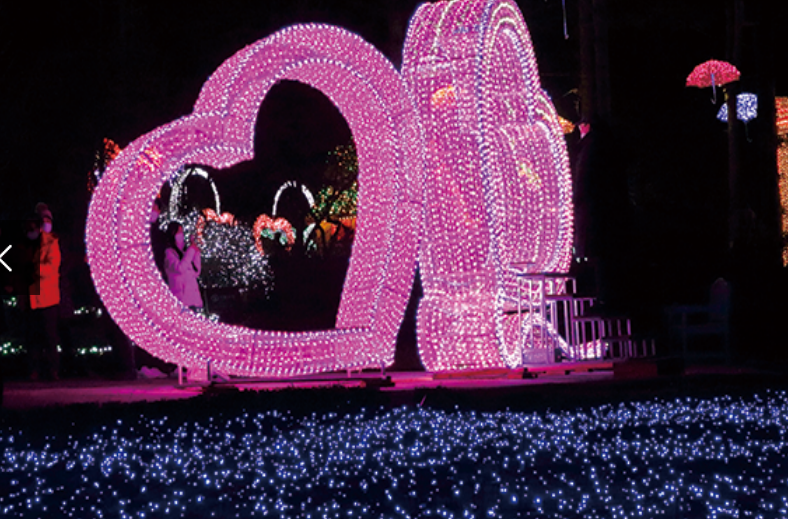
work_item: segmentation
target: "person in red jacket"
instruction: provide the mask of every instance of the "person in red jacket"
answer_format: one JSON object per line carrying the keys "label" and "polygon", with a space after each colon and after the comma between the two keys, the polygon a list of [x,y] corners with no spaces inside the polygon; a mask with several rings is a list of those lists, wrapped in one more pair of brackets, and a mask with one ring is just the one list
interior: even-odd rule
{"label": "person in red jacket", "polygon": [[30,322],[28,337],[29,356],[31,365],[31,379],[36,380],[44,367],[48,368],[48,373],[53,380],[57,380],[59,368],[58,335],[57,331],[60,299],[59,272],[61,260],[61,254],[57,236],[52,233],[52,214],[45,204],[38,204],[35,209],[40,220],[30,219],[27,224],[27,240],[32,254],[33,282],[30,286]]}

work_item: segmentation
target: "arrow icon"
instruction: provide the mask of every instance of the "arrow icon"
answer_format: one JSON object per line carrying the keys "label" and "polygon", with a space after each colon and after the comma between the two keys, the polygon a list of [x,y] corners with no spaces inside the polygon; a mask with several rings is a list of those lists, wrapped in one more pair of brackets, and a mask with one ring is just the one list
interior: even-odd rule
{"label": "arrow icon", "polygon": [[12,245],[8,245],[2,253],[0,253],[0,262],[9,272],[13,272],[9,265],[5,263],[2,259],[3,256],[11,249]]}

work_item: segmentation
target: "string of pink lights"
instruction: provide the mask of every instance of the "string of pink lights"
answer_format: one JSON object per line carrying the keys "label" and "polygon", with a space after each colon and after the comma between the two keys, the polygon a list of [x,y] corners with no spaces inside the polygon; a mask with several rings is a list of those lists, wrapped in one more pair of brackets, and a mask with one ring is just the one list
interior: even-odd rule
{"label": "string of pink lights", "polygon": [[[356,35],[338,27],[311,24],[288,27],[238,52],[219,67],[204,85],[192,113],[136,139],[110,164],[91,201],[87,227],[88,256],[97,291],[115,321],[136,344],[164,360],[195,368],[209,362],[226,374],[249,376],[288,376],[349,368],[390,365],[418,259],[425,293],[418,312],[418,341],[423,364],[430,370],[520,365],[522,361],[522,333],[503,307],[520,297],[510,264],[527,264],[532,272],[565,272],[569,265],[572,230],[571,183],[562,131],[552,104],[540,87],[533,49],[522,14],[511,0],[462,0],[421,5],[411,20],[405,44],[402,75],[375,48]],[[170,292],[153,262],[147,216],[161,187],[186,164],[203,164],[219,170],[252,157],[257,112],[269,88],[283,79],[300,81],[325,93],[347,120],[357,148],[359,166],[356,235],[334,330],[306,332],[282,332],[255,330],[213,322],[187,309]],[[545,323],[526,322],[522,326],[556,335]],[[537,291],[524,294],[532,302]]]}

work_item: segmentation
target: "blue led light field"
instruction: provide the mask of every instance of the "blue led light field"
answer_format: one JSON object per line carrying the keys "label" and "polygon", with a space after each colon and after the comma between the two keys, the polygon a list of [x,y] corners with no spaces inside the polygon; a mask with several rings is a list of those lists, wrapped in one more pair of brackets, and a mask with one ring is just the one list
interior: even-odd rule
{"label": "blue led light field", "polygon": [[767,391],[748,397],[657,399],[568,411],[508,412],[443,411],[424,407],[368,408],[347,414],[331,412],[297,416],[277,410],[229,413],[195,421],[158,416],[115,420],[106,425],[73,427],[75,434],[53,435],[15,430],[5,425],[0,433],[0,514],[4,517],[337,517],[420,517],[451,518],[482,517],[649,517],[775,517],[788,515],[788,472],[785,465],[788,410],[785,391]]}

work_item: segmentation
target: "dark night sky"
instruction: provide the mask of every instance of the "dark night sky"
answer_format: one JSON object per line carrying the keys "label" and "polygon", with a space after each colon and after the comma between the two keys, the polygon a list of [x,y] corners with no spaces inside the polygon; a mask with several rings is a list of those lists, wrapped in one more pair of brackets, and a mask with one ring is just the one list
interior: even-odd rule
{"label": "dark night sky", "polygon": [[[30,210],[39,199],[50,203],[60,233],[80,240],[87,206],[86,179],[101,139],[108,136],[123,146],[142,134],[190,112],[204,81],[223,61],[242,48],[289,24],[326,21],[359,33],[399,66],[407,22],[418,2],[391,0],[336,0],[144,2],[118,1],[4,3],[0,8],[0,217],[8,218]],[[708,186],[726,175],[726,127],[713,119],[718,107],[710,104],[710,91],[684,88],[685,78],[696,64],[711,58],[726,59],[727,48],[725,2],[608,0],[610,17],[610,57],[614,132],[621,166],[641,216],[639,232],[646,251],[680,246],[710,235],[709,226],[717,225],[715,189]],[[321,152],[344,140],[342,125],[319,98],[285,89],[264,103],[265,129],[275,136],[259,154],[270,158],[256,166],[247,166],[243,182],[259,186],[245,191],[246,200],[223,199],[228,208],[253,203],[248,197],[267,198],[274,185],[301,170],[317,169]],[[519,0],[534,42],[544,86],[567,117],[562,95],[579,84],[578,0],[567,0],[570,39],[563,40],[560,0]],[[757,86],[761,71],[756,49],[757,28],[749,27],[743,40],[742,83]],[[777,95],[788,95],[788,71],[783,58],[775,53]],[[784,5],[768,13],[778,28],[788,17]],[[707,262],[702,243],[688,261]],[[270,209],[270,200],[261,200],[264,211]],[[316,106],[319,117],[303,106]]]}

